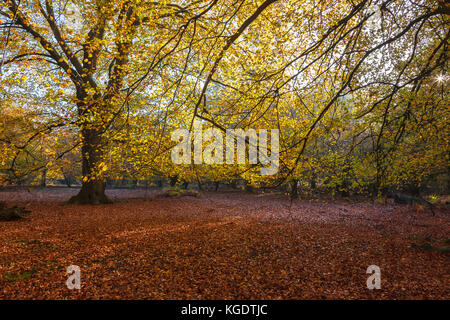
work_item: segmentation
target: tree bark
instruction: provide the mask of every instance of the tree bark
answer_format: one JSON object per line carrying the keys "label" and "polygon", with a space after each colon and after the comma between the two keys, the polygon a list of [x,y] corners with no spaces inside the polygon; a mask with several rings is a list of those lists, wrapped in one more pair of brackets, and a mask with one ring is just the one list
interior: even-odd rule
{"label": "tree bark", "polygon": [[45,167],[42,171],[41,176],[41,180],[40,185],[42,188],[46,187],[46,182],[47,170]]}
{"label": "tree bark", "polygon": [[315,171],[313,174],[312,172],[310,183],[310,187],[313,192],[317,191],[316,190],[316,179],[317,177]]}
{"label": "tree bark", "polygon": [[290,183],[291,190],[290,191],[290,195],[292,199],[297,198],[298,198],[298,180],[296,179],[292,179]]}
{"label": "tree bark", "polygon": [[76,204],[99,204],[112,203],[105,194],[105,189],[106,183],[103,177],[97,172],[99,163],[102,162],[105,146],[100,133],[94,129],[86,129],[82,131],[83,136],[82,155],[82,171],[83,177],[87,177],[89,180],[83,180],[80,192],[69,200],[69,203]]}
{"label": "tree bark", "polygon": [[174,175],[176,176],[171,176],[170,179],[170,186],[173,187],[175,186],[178,181],[178,175]]}

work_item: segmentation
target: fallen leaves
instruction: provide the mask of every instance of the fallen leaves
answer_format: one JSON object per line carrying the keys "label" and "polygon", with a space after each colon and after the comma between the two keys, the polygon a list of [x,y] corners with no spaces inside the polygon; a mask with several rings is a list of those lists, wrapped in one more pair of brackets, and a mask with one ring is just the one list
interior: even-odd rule
{"label": "fallen leaves", "polygon": [[[435,217],[426,214],[418,215],[408,207],[357,202],[336,202],[332,203],[295,201],[290,207],[289,200],[277,195],[261,196],[228,192],[220,193],[203,193],[202,197],[160,198],[151,193],[145,199],[142,193],[111,191],[109,197],[122,196],[116,204],[93,206],[64,205],[60,202],[45,202],[46,195],[42,193],[41,202],[31,202],[32,213],[28,220],[0,223],[0,299],[294,299],[450,299],[448,252],[423,249],[446,246],[450,228],[448,211],[440,209]],[[69,265],[78,265],[81,269],[82,290],[68,290],[65,284],[67,278],[66,269]],[[368,290],[366,268],[374,264],[381,268],[381,290]],[[8,195],[14,200],[13,193],[0,193],[2,200]],[[69,195],[61,193],[61,198],[67,199]]]}

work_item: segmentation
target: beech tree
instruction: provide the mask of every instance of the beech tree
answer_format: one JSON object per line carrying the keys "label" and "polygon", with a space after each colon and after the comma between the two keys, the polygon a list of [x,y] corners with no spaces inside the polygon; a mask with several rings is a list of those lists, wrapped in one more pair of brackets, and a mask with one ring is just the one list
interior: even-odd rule
{"label": "beech tree", "polygon": [[[73,121],[80,128],[82,143],[83,186],[79,194],[70,201],[78,203],[105,203],[109,201],[104,193],[105,187],[101,169],[105,148],[104,133],[124,107],[131,93],[144,78],[145,74],[130,81],[129,73],[150,63],[147,73],[159,66],[165,58],[178,47],[184,34],[190,25],[195,25],[216,5],[217,1],[188,3],[184,6],[167,2],[133,1],[68,1],[62,2],[48,1],[3,1],[2,15],[7,18],[9,51],[16,53],[2,60],[2,66],[20,61],[36,60],[56,65],[72,82],[78,114]],[[237,31],[235,38],[269,5],[275,0],[264,2]],[[142,58],[147,50],[153,54],[155,50],[152,41],[163,35],[170,38],[157,49],[152,62]],[[232,35],[227,43],[228,47],[234,41]]]}
{"label": "beech tree", "polygon": [[[110,202],[105,195],[105,178],[114,168],[123,168],[123,161],[130,163],[129,170],[174,175],[181,169],[170,163],[170,131],[176,128],[191,128],[195,118],[221,130],[228,128],[280,128],[280,170],[276,177],[260,177],[252,171],[253,166],[229,166],[220,170],[206,166],[184,168],[183,178],[194,180],[211,172],[211,178],[239,176],[256,184],[263,183],[275,186],[314,171],[321,161],[312,160],[310,147],[327,135],[345,132],[352,142],[350,151],[372,140],[369,155],[374,172],[370,174],[375,190],[381,188],[394,160],[390,157],[403,140],[413,114],[430,103],[430,91],[438,115],[444,109],[448,96],[437,94],[445,81],[437,82],[431,80],[446,74],[448,61],[448,24],[449,6],[443,1],[302,1],[280,0],[252,1],[217,0],[203,1],[88,0],[80,1],[24,0],[2,0],[1,5],[2,53],[0,67],[5,100],[18,95],[24,104],[30,103],[47,112],[46,119],[18,143],[4,138],[0,141],[12,152],[7,169],[18,175],[16,160],[36,138],[67,128],[64,134],[73,136],[73,143],[53,155],[58,160],[69,152],[80,151],[82,159],[82,189],[72,202],[97,204]],[[349,167],[355,158],[345,161]]]}

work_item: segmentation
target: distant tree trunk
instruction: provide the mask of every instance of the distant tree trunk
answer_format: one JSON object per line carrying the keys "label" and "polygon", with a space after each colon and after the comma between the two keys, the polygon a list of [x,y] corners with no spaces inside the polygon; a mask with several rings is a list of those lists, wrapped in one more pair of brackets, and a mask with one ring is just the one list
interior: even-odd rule
{"label": "distant tree trunk", "polygon": [[411,182],[408,187],[410,193],[415,196],[420,196],[421,186],[420,188],[419,183],[415,182]]}
{"label": "distant tree trunk", "polygon": [[41,177],[41,181],[40,186],[42,187],[46,187],[46,182],[47,168],[45,168],[42,170]]}
{"label": "distant tree trunk", "polygon": [[312,173],[310,183],[311,190],[314,191],[316,190],[316,173]]}
{"label": "distant tree trunk", "polygon": [[217,192],[219,188],[220,184],[220,182],[215,182],[215,191]]}
{"label": "distant tree trunk", "polygon": [[252,185],[247,182],[249,181],[245,180],[245,188],[246,192],[248,192],[253,193],[254,191],[254,189]]}
{"label": "distant tree trunk", "polygon": [[446,193],[447,195],[450,191],[450,164],[447,168],[447,188]]}
{"label": "distant tree trunk", "polygon": [[100,178],[97,171],[99,164],[102,160],[105,147],[100,134],[96,129],[86,129],[82,131],[83,136],[82,155],[82,171],[83,177],[88,177],[88,180],[82,182],[82,186],[80,192],[69,200],[69,203],[80,204],[96,204],[109,203],[111,202],[105,194],[105,181],[100,175]]}
{"label": "distant tree trunk", "polygon": [[63,175],[65,184],[66,184],[69,189],[71,186],[71,181],[70,177],[67,176],[64,172],[63,168],[61,167],[60,166],[60,170]]}
{"label": "distant tree trunk", "polygon": [[290,186],[291,187],[290,194],[291,198],[293,199],[298,197],[298,181],[297,179],[293,179],[292,181],[291,179]]}
{"label": "distant tree trunk", "polygon": [[[349,183],[351,169],[351,165],[348,160],[346,160],[343,169],[343,178],[342,182],[340,186],[341,196],[344,197],[349,197],[350,195],[350,181]],[[378,189],[380,188],[380,184],[378,184]]]}
{"label": "distant tree trunk", "polygon": [[175,186],[178,181],[178,175],[176,175],[171,177],[170,178],[170,186],[173,187]]}

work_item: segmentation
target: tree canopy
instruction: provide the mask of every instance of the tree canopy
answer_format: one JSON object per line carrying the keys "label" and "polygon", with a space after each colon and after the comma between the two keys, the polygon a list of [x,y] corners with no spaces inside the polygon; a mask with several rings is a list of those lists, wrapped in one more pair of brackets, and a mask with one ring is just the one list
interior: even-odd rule
{"label": "tree canopy", "polygon": [[[71,200],[77,203],[109,202],[104,193],[104,179],[127,176],[144,180],[152,176],[177,177],[177,181],[229,181],[240,178],[253,185],[277,186],[292,181],[300,181],[307,188],[315,189],[318,185],[344,192],[379,192],[385,188],[410,184],[416,187],[443,174],[449,180],[448,40],[450,7],[445,1],[375,0],[350,1],[330,0],[268,0],[264,1],[230,0],[181,1],[109,0],[58,1],[54,0],[2,0],[0,4],[0,76],[1,86],[0,115],[0,178],[6,181],[16,181],[46,169],[54,175],[69,175],[82,181],[81,193]],[[171,134],[177,128],[192,129],[195,120],[203,122],[204,128],[278,129],[280,133],[280,168],[275,176],[260,176],[260,164],[210,165],[205,164],[177,165],[170,160]]]}

